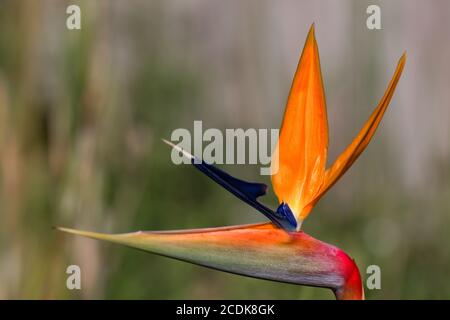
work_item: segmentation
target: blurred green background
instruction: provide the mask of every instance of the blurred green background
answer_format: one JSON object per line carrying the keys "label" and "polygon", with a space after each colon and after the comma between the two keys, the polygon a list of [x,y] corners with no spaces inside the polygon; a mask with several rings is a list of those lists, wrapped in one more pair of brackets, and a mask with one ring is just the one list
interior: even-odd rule
{"label": "blurred green background", "polygon": [[[179,0],[17,1],[0,1],[0,298],[64,299],[69,298],[292,299],[333,298],[331,291],[239,277],[117,246],[70,236],[51,230],[56,225],[108,232],[208,227],[262,221],[263,217],[189,166],[175,166],[170,160],[170,149],[160,141],[177,128],[193,128],[193,120],[203,120],[203,128],[279,128],[288,91],[310,24],[315,22],[328,105],[330,132],[330,159],[334,159],[354,137],[382,95],[400,55],[407,49],[408,57],[405,71],[383,122],[368,149],[334,188],[324,197],[304,225],[305,232],[340,247],[356,259],[365,280],[367,266],[375,264],[382,268],[382,290],[366,290],[366,298],[378,299],[450,298],[450,129],[450,44],[448,40],[450,1],[433,1],[433,6],[423,1],[261,1]],[[222,166],[242,178],[270,183],[269,176],[259,177],[259,165]],[[67,291],[65,268],[72,263],[82,267],[82,290]],[[379,4],[382,12],[382,30],[371,31],[366,28],[367,5]],[[67,5],[79,4],[82,11],[82,30],[66,29]],[[264,202],[275,208],[276,199],[271,191]]]}

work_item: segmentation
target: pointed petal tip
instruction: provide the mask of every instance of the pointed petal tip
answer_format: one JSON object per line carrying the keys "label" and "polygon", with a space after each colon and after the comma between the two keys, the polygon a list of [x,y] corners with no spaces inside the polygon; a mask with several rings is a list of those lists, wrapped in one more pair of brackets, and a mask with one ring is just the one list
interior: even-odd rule
{"label": "pointed petal tip", "polygon": [[94,239],[103,240],[110,240],[110,235],[101,233],[86,231],[79,230],[70,228],[60,227],[57,226],[53,229],[70,234],[86,237]]}
{"label": "pointed petal tip", "polygon": [[166,143],[169,143],[169,141],[163,138],[161,138],[162,141]]}
{"label": "pointed petal tip", "polygon": [[71,234],[80,235],[85,235],[87,232],[82,231],[70,228],[62,227],[58,226],[54,226],[53,229],[59,231]]}
{"label": "pointed petal tip", "polygon": [[407,56],[407,51],[404,51],[402,55],[399,60],[398,64],[402,66],[403,68],[403,66],[406,62]]}
{"label": "pointed petal tip", "polygon": [[311,41],[315,42],[315,25],[313,22],[309,30],[307,38],[307,42]]}
{"label": "pointed petal tip", "polygon": [[176,145],[170,141],[167,140],[163,138],[161,138],[162,141],[171,147],[179,152],[180,152],[187,158],[191,160],[195,159],[194,158],[194,156],[182,148],[177,145]]}
{"label": "pointed petal tip", "polygon": [[174,148],[175,146],[173,143],[163,138],[161,138],[162,141],[168,145]]}

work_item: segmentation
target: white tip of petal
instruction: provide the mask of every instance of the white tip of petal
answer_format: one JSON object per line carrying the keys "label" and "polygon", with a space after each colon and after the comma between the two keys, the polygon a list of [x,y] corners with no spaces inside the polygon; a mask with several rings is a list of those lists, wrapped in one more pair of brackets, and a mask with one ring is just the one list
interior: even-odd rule
{"label": "white tip of petal", "polygon": [[176,145],[169,141],[165,139],[162,139],[163,143],[164,142],[176,150],[182,153],[186,158],[191,159],[191,160],[195,158],[193,155],[188,152],[177,145]]}

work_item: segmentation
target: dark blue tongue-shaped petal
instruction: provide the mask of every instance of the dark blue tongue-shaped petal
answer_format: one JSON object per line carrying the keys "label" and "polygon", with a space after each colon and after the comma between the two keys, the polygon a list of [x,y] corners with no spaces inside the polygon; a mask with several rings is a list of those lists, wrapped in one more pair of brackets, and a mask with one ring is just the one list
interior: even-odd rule
{"label": "dark blue tongue-shaped petal", "polygon": [[253,183],[244,181],[236,178],[210,164],[204,162],[196,158],[192,158],[191,161],[194,166],[227,190],[248,204],[262,213],[275,224],[279,227],[284,229],[287,231],[295,231],[297,226],[296,220],[287,204],[283,203],[279,206],[276,212],[268,208],[256,200],[258,197],[266,194],[267,186],[261,183]]}
{"label": "dark blue tongue-shaped petal", "polygon": [[199,162],[195,164],[195,159],[193,159],[193,163],[196,167],[225,188],[230,187],[235,190],[236,190],[250,198],[255,199],[266,194],[267,189],[267,185],[261,183],[257,183],[247,182],[234,177],[222,170],[204,162],[197,160]]}

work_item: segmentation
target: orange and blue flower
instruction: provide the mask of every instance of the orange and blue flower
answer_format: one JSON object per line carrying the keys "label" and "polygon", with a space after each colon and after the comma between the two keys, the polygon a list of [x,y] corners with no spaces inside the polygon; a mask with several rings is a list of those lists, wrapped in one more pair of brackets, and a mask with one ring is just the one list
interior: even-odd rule
{"label": "orange and blue flower", "polygon": [[307,38],[294,78],[288,99],[278,142],[272,157],[272,186],[279,200],[279,206],[275,211],[258,202],[257,198],[264,195],[267,190],[266,184],[247,182],[236,178],[180,149],[191,161],[194,166],[227,190],[266,216],[271,222],[259,224],[191,230],[148,232],[139,232],[111,235],[65,228],[59,230],[74,234],[112,242],[220,270],[247,276],[302,285],[331,288],[337,299],[364,299],[364,292],[360,274],[354,261],[341,249],[313,238],[301,230],[302,223],[320,199],[351,166],[370,142],[388,106],[401,75],[406,59],[405,53],[400,59],[394,74],[380,102],[354,140],[336,160],[330,168],[326,168],[328,144],[328,129],[326,105],[317,44],[312,26]]}

